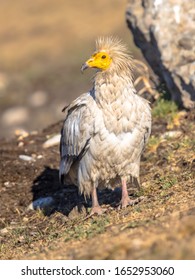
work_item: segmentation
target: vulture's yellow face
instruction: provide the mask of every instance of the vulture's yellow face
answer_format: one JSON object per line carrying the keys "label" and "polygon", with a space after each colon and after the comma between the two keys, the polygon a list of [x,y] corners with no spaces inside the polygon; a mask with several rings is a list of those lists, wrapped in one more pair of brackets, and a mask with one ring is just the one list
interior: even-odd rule
{"label": "vulture's yellow face", "polygon": [[93,54],[91,58],[86,61],[83,65],[81,69],[82,71],[88,68],[96,68],[102,70],[102,71],[108,69],[112,61],[112,59],[107,52],[103,51],[99,52],[97,52]]}

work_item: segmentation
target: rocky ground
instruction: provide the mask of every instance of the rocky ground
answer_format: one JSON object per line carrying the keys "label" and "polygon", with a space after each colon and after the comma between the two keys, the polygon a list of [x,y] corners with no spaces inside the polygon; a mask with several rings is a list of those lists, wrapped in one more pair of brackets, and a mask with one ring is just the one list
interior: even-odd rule
{"label": "rocky ground", "polygon": [[11,140],[0,140],[0,152],[1,156],[0,167],[1,172],[0,179],[0,259],[7,259],[195,259],[195,188],[195,115],[194,111],[184,112],[178,112],[174,104],[159,99],[153,107],[153,129],[151,138],[141,162],[141,175],[142,187],[141,191],[131,191],[132,198],[144,196],[143,200],[134,206],[119,210],[117,206],[120,199],[120,188],[114,191],[106,190],[99,192],[99,198],[102,205],[108,211],[102,216],[97,216],[86,218],[91,206],[90,202],[78,196],[76,187],[61,187],[58,180],[59,149],[57,144],[46,148],[44,142],[59,133],[62,123],[57,123],[38,133],[34,132],[27,135],[18,136]]}

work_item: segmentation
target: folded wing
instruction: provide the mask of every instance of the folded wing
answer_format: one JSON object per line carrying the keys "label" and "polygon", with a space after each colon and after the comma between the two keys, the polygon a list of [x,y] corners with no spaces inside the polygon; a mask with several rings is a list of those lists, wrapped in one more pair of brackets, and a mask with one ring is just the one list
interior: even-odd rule
{"label": "folded wing", "polygon": [[60,180],[63,184],[65,174],[68,174],[72,164],[77,160],[82,157],[83,154],[87,151],[90,139],[94,133],[94,117],[92,113],[94,104],[94,100],[89,93],[88,94],[84,94],[72,102],[69,106],[65,108],[64,113],[65,111],[65,119],[61,133],[60,150],[61,159],[60,166],[60,173],[59,171]]}

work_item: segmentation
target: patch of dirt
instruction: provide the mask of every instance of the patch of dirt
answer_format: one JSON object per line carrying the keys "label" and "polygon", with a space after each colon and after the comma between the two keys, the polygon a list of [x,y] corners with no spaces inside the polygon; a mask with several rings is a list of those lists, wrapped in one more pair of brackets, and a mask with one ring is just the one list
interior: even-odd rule
{"label": "patch of dirt", "polygon": [[[195,253],[195,187],[195,113],[191,111],[181,117],[179,125],[172,129],[181,132],[170,136],[162,136],[167,130],[166,118],[154,118],[153,123],[152,139],[156,138],[154,143],[150,141],[142,159],[141,168],[141,177],[142,187],[141,191],[133,191],[132,197],[144,196],[143,200],[136,205],[120,210],[116,207],[121,195],[119,188],[114,191],[106,190],[99,192],[100,203],[108,211],[102,216],[96,216],[86,219],[87,214],[91,206],[91,202],[78,195],[76,187],[62,187],[58,181],[59,148],[55,146],[45,149],[41,146],[50,137],[60,132],[62,122],[55,124],[36,134],[32,133],[28,137],[21,139],[17,138],[10,140],[0,140],[0,153],[1,157],[0,166],[1,173],[0,178],[0,259],[7,259],[195,259]],[[39,207],[44,209],[28,210],[30,205],[43,197],[52,199],[52,203],[47,207]],[[32,157],[31,161],[22,160],[20,155],[26,155]]]}

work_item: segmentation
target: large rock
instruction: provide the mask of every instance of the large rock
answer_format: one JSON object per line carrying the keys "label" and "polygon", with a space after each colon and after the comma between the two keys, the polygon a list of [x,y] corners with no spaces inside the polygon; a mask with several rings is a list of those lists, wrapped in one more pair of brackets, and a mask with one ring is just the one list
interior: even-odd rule
{"label": "large rock", "polygon": [[160,79],[160,81],[164,81],[171,94],[173,100],[177,102],[181,106],[187,108],[191,108],[195,106],[195,5],[194,1],[180,0],[129,0],[127,8],[126,17],[127,23],[133,34],[135,43],[142,51],[144,56],[148,62]]}

